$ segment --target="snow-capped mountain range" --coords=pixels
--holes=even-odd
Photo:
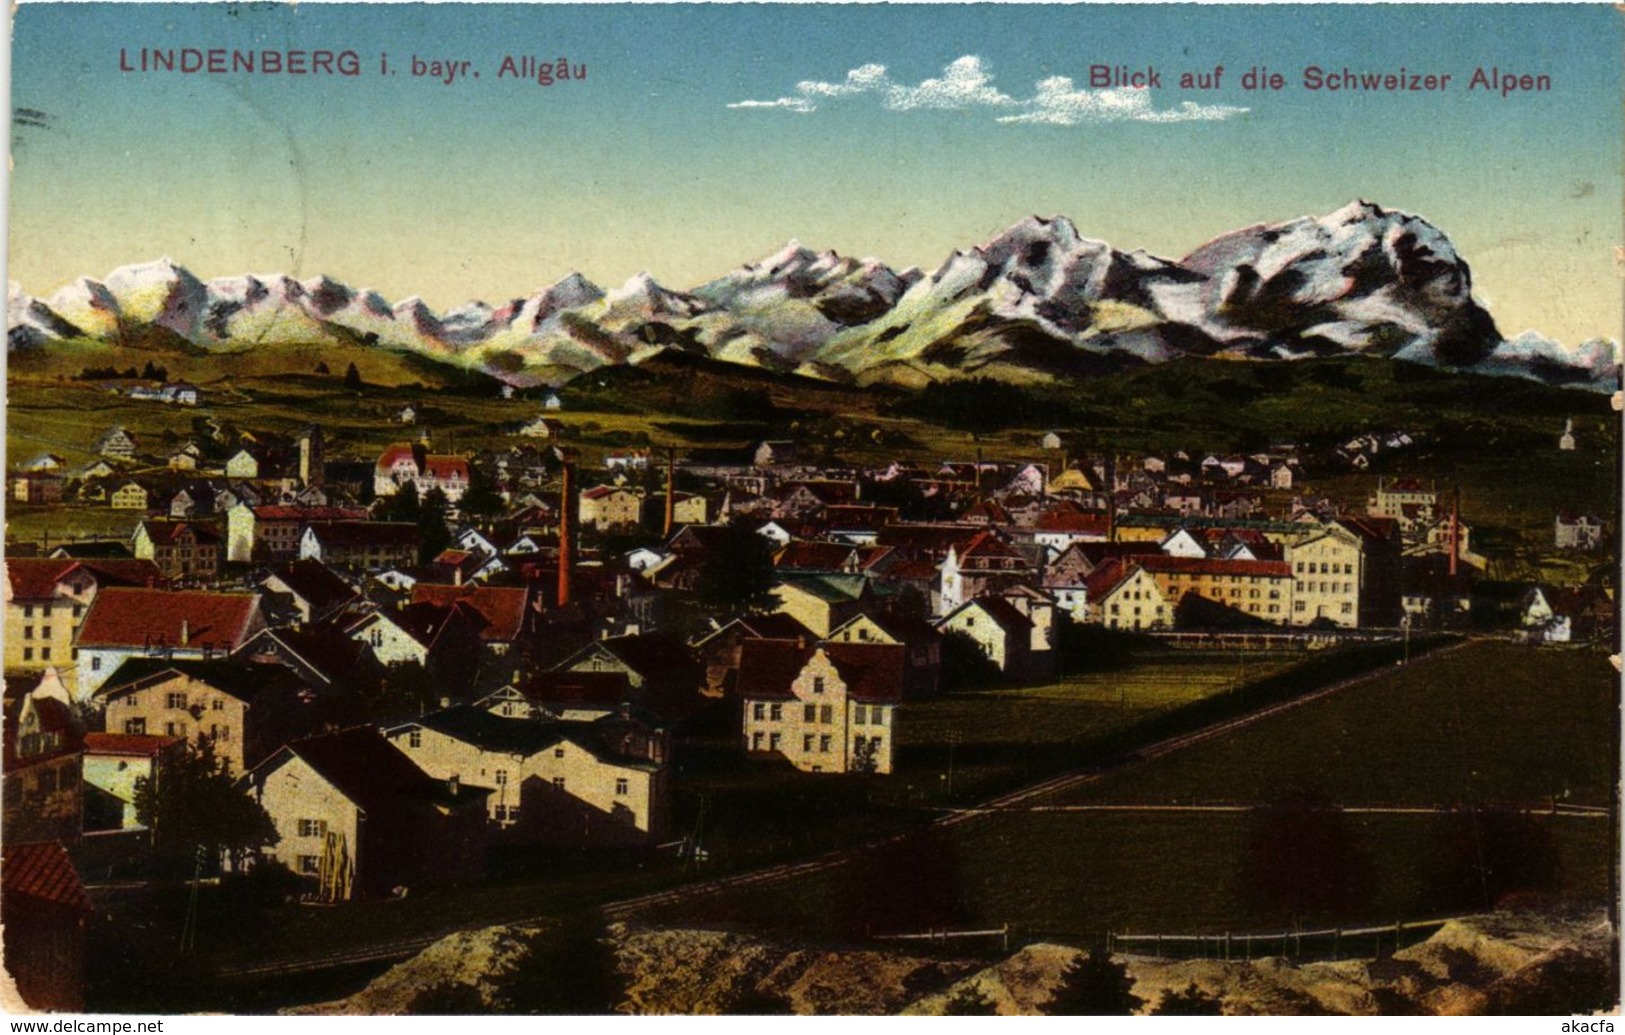
[[[718,360],[861,384],[919,385],[938,380],[979,375],[1017,381],[1062,380],[1098,371],[1195,355],[1274,360],[1368,352],[1446,367],[1612,391],[1620,385],[1618,345],[1596,338],[1570,350],[1531,331],[1506,340],[1472,294],[1470,270],[1443,233],[1420,217],[1357,201],[1329,215],[1241,229],[1212,240],[1177,261],[1125,251],[1081,235],[1067,217],[1025,219],[977,247],[955,252],[932,273],[810,250],[797,243],[686,292],[668,290],[643,273],[608,291],[573,273],[535,293],[495,306],[476,301],[438,314],[416,296],[392,304],[379,294],[322,277],[301,281],[282,275],[249,275],[203,281],[168,259],[118,268],[101,281],[83,277],[40,300],[9,286],[8,341],[10,350],[44,348],[65,338],[167,344],[226,353],[298,343],[348,342],[407,351],[488,373],[514,384],[558,383],[603,365],[632,363],[669,348],[697,352]]]

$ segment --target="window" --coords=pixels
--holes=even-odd
[[[504,769],[496,769],[494,775],[495,784],[499,787],[507,786],[508,778],[508,772]],[[560,778],[555,778],[555,786],[562,786],[562,777]]]
[[[780,749],[781,741],[781,733],[774,732],[770,735],[769,742],[769,750],[776,751]]]
[[[82,616],[83,606],[79,604],[75,604],[72,608],[72,616],[75,620]]]
[[[327,826],[325,819],[301,818],[298,822],[298,834],[302,837],[325,837]]]
[[[23,607],[23,617],[30,618],[33,616],[33,607],[29,604],[25,604]]]
[[[565,749],[562,745],[554,747],[553,756],[556,759],[561,759],[565,757]]]
[[[565,791],[565,777],[561,776],[556,776],[552,778],[552,785],[555,790],[561,791]],[[501,774],[499,770],[499,775],[502,775],[504,779],[498,781],[500,783],[505,781],[505,774]]]
[[[176,723],[172,722],[165,722],[165,733],[169,736],[177,736],[182,734],[178,732]]]
[[[808,723],[815,722],[817,717],[817,706],[812,704],[808,704],[804,706],[804,716],[803,721]]]
[[[43,647],[41,650],[41,660],[45,660],[47,661],[51,659],[51,647]]]
[[[833,722],[832,705],[823,705],[821,709],[820,722],[827,724]]]
[[[813,693],[818,694],[824,693],[825,689],[825,678],[821,676],[815,676],[813,682]]]
[[[183,692],[171,692],[166,694],[166,707],[172,709],[185,709],[187,706],[187,695]]]
[[[505,805],[498,804],[494,808],[494,818],[500,822],[505,821],[508,817],[508,811]]]
[[[763,734],[759,731],[752,733],[751,750],[756,751],[760,751],[762,747]]]
[[[629,782],[627,778],[616,778],[615,785],[615,794],[618,796],[626,796],[629,792]]]
[[[41,630],[41,639],[50,639],[52,635],[52,631],[50,626],[44,626]]]
[[[873,724],[883,726],[886,724],[886,720],[889,710],[876,706],[871,710],[871,720]]]
[[[319,874],[319,857],[315,855],[300,855],[298,858],[298,872],[305,875],[315,875]]]
[[[782,721],[782,708],[781,704],[775,703],[770,706],[770,714],[769,716],[771,721]]]
[[[820,753],[829,753],[831,749],[831,736],[826,734],[819,737],[819,749]]]
[[[507,808],[507,819],[511,822],[517,822],[520,817],[520,805],[509,805]]]
[[[758,720],[763,720],[765,716],[765,704],[758,702],[753,704],[752,715],[753,719]]]
[[[854,723],[859,725],[866,723],[867,707],[859,704],[855,710]]]
[[[1306,602],[1302,600],[1294,600],[1293,610],[1296,612],[1302,612],[1306,610]]]
[[[1353,613],[1353,605],[1349,602],[1345,602],[1341,604],[1341,614],[1348,615]]]
[[[34,627],[30,626],[25,626],[23,631],[24,639],[31,640],[34,638]]]
[[[813,751],[814,734],[805,734],[803,738],[803,747],[802,749],[804,753]]]
[[[414,729],[408,732],[408,745],[412,748],[420,748],[422,745],[422,731],[419,729]]]
[[[27,646],[23,651],[23,658],[25,661],[29,661],[33,660],[33,648]]]

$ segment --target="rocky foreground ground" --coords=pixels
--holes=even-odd
[[[1056,944],[1030,944],[999,959],[944,958],[862,948],[808,948],[727,931],[653,928],[618,924],[568,944],[555,928],[493,927],[449,935],[346,999],[286,1010],[297,1014],[345,1014],[582,1012],[592,1006],[578,997],[582,984],[596,984],[614,1011],[629,1014],[700,1014],[738,1012],[868,1015],[941,1013],[949,999],[968,986],[1003,1014],[1042,1014],[1064,970],[1080,955],[1077,948]],[[1196,987],[1219,999],[1226,1014],[1553,1014],[1618,1009],[1614,930],[1601,910],[1585,913],[1501,912],[1452,920],[1427,940],[1380,959],[1296,963],[1280,957],[1228,962],[1123,956],[1136,994],[1151,1012],[1165,991]]]

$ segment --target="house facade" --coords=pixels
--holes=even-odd
[[[386,738],[432,777],[493,788],[486,813],[493,826],[519,837],[560,844],[593,845],[648,843],[669,833],[672,787],[668,765],[669,741],[665,734],[628,722],[565,723],[503,718],[475,706],[456,706],[387,730]]]
[[[805,772],[892,772],[898,708],[902,698],[903,648],[888,645],[826,644],[807,649],[779,641],[760,640],[742,644],[739,685],[743,706],[743,746],[748,754],[759,757],[780,756]]]
[[[355,727],[344,731],[292,741],[244,776],[243,787],[266,811],[278,832],[278,841],[263,854],[315,884],[321,897],[332,900],[385,897],[395,889],[463,883],[479,878],[483,868],[488,789],[430,777],[371,727]]]

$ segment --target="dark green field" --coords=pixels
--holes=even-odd
[[[862,854],[849,864],[766,888],[699,901],[659,917],[673,923],[722,923],[851,938],[875,931],[1009,924],[1024,934],[1093,942],[1110,930],[1170,933],[1277,930],[1295,925],[1362,925],[1426,919],[1520,902],[1603,902],[1615,849],[1607,815],[1550,814],[1548,794],[1569,790],[1566,804],[1602,804],[1616,765],[1616,685],[1601,654],[1480,643],[1421,662],[1226,736],[1111,775],[1036,807],[927,830]],[[1129,803],[1197,805],[1219,803],[1265,806],[1251,811],[1064,811],[1067,807]],[[1462,806],[1430,814],[1343,812],[1326,806]]]
[[[1308,795],[1342,805],[1539,805],[1553,800],[1579,805],[1606,805],[1617,773],[1617,751],[1610,748],[1611,726],[1618,707],[1618,676],[1604,654],[1580,650],[1536,649],[1483,641],[1395,672],[1388,677],[1145,766],[1106,777],[1067,796],[1064,801],[1140,803],[1267,802]]]

